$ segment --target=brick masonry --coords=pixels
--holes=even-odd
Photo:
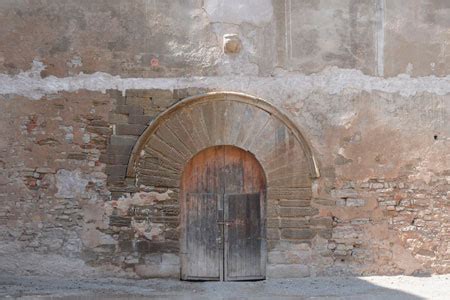
[[[397,254],[391,244],[400,243],[410,251],[407,257],[416,264],[382,267],[392,274],[425,270],[447,270],[440,264],[432,263],[440,254],[445,243],[446,232],[436,232],[440,225],[432,220],[446,218],[445,210],[438,215],[428,210],[419,212],[421,205],[408,197],[429,197],[418,192],[420,188],[413,189],[406,183],[375,179],[365,182],[349,182],[340,187],[333,187],[325,198],[311,192],[311,188],[299,188],[277,187],[269,182],[267,209],[267,237],[269,244],[269,276],[303,276],[313,274],[327,274],[338,265],[345,266],[346,272],[362,274],[380,273],[377,264],[381,261],[387,265]],[[146,183],[139,187],[133,187],[133,178],[125,179],[125,172],[130,152],[121,152],[125,148],[130,151],[143,127],[135,127],[131,116],[139,116],[148,122],[165,109],[161,103],[168,106],[180,100],[179,96],[190,96],[186,91],[127,91],[126,97],[118,93],[113,94],[119,104],[110,117],[113,121],[120,119],[115,115],[128,116],[113,124],[116,129],[105,154],[114,159],[106,167],[113,203],[118,207],[123,199],[128,199],[127,210],[114,209],[112,213],[117,215],[110,224],[119,238],[118,245],[119,251],[136,258],[134,268],[147,276],[177,276],[179,270],[173,265],[167,271],[163,265],[147,268],[140,257],[146,257],[146,251],[160,255],[167,253],[177,254],[180,235],[178,192],[177,183],[171,184],[167,180],[159,181],[143,174],[153,174],[151,170],[161,165],[163,157],[146,160],[140,175],[144,178],[151,178],[156,185]],[[166,198],[145,203],[134,203],[141,193],[147,194],[155,192],[168,194]],[[366,234],[372,230],[386,231],[390,246]],[[439,188],[443,192],[435,194],[433,198],[445,197],[445,179]],[[299,254],[297,245],[304,245],[308,254]],[[121,230],[139,232],[138,235],[123,234]],[[441,209],[446,207],[447,202],[435,202]],[[157,174],[171,174],[167,168]],[[437,236],[432,242],[428,237],[433,233]],[[290,260],[299,255],[304,259]],[[154,101],[159,94],[163,100]],[[128,104],[128,97],[133,100]],[[126,264],[128,268],[134,264]],[[428,188],[428,193],[434,189]]]
[[[9,128],[15,139],[9,138],[8,144],[21,151],[10,154],[2,151],[1,162],[3,168],[0,186],[5,204],[0,210],[1,237],[7,247],[15,247],[13,253],[33,253],[44,256],[55,255],[80,259],[87,265],[97,270],[106,267],[144,277],[177,277],[179,273],[180,206],[178,202],[179,194],[176,178],[179,167],[164,161],[164,157],[144,159],[139,165],[142,181],[136,186],[135,178],[125,178],[131,150],[149,122],[168,107],[184,97],[207,91],[186,89],[170,91],[128,91],[125,96],[115,90],[102,94],[95,93],[63,94],[52,100],[51,105],[43,108],[24,102],[8,103],[8,110],[23,117],[3,116],[4,128]],[[274,277],[345,274],[411,274],[444,273],[449,271],[449,246],[448,207],[449,173],[433,174],[428,182],[404,176],[390,179],[378,178],[349,181],[335,181],[335,173],[323,168],[322,177],[297,187],[283,186],[284,180],[269,180],[267,203],[268,276]],[[290,170],[277,171],[281,161],[277,158],[274,163],[267,162],[270,176],[278,176]],[[169,176],[173,181],[159,180],[157,174]],[[27,151],[32,151],[34,157],[23,160]],[[80,103],[75,101],[81,97],[91,100]],[[51,120],[46,117],[50,113],[57,116]],[[161,184],[151,185],[149,179]],[[14,254],[7,255],[14,262]]]

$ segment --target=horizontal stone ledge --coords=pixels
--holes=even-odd
[[[332,228],[328,228],[324,229],[314,229],[317,234],[318,235],[323,238],[329,240],[332,238]]]
[[[138,124],[117,124],[115,130],[116,134],[119,135],[131,135],[140,136],[144,131],[147,127],[146,125]]]
[[[312,238],[316,235],[316,232],[310,229],[301,229],[293,228],[289,228],[287,229],[282,229],[281,232],[281,238],[288,239],[304,240],[308,240]]]
[[[165,217],[161,216],[156,216],[149,214],[151,215],[132,215],[134,220],[144,221],[142,220],[144,220],[154,224],[179,224],[179,217],[177,216],[169,216]]]
[[[109,219],[109,224],[110,226],[123,227],[130,227],[131,225],[131,217],[123,216],[110,216]]]
[[[279,229],[275,228],[267,228],[266,231],[266,239],[269,240],[279,240],[280,238],[280,233]]]
[[[289,188],[293,188],[297,187],[302,188],[306,188],[311,186],[309,175],[308,176],[304,176],[300,177],[296,176],[284,178],[279,178],[277,177],[268,179],[268,185],[277,188],[285,189]]]
[[[310,206],[311,202],[310,200],[285,200],[283,199],[279,201],[279,205],[285,207],[306,207]]]
[[[364,199],[357,199],[349,198],[347,199],[346,200],[346,206],[351,207],[356,207],[365,206],[366,202]]]
[[[309,220],[309,223],[313,226],[331,228],[333,225],[333,221],[331,217],[322,217],[320,218],[313,218]]]
[[[116,108],[115,112],[119,114],[123,114],[130,115],[130,114],[137,115],[142,115],[144,112],[143,108],[141,106],[135,105],[117,105]]]
[[[101,154],[99,160],[100,162],[115,165],[127,165],[130,157],[129,155],[116,154],[111,151],[109,153],[105,153]]]
[[[273,187],[269,187],[268,190],[268,197],[271,198],[275,199],[296,200],[307,200],[311,199],[312,194],[311,189],[310,187],[303,188],[301,187],[297,187],[291,188],[287,187],[283,188]]]
[[[311,216],[315,215],[319,213],[319,211],[317,208],[305,207],[280,207],[279,210],[279,215],[282,217],[296,217]]]
[[[117,200],[126,195],[126,193],[122,192],[111,192],[111,200]]]
[[[354,189],[349,188],[345,189],[335,189],[331,190],[331,196],[334,198],[342,198],[344,199],[349,198],[353,198],[358,196],[358,192]]]
[[[128,156],[131,154],[134,144],[131,144],[127,145],[109,145],[106,152],[108,153],[106,154],[119,155],[124,155]]]
[[[76,160],[86,160],[88,157],[88,153],[82,152],[81,153],[75,152],[71,152],[67,154],[67,159]]]
[[[292,176],[307,177],[309,173],[308,172],[308,168],[306,168],[299,170],[295,166],[295,162],[293,161],[289,161],[286,159],[285,163],[289,163],[289,165],[284,166],[280,168],[278,165],[275,169],[268,168],[270,169],[266,171],[267,177],[287,177]],[[306,163],[302,161],[303,166]]]
[[[125,177],[127,168],[127,165],[107,165],[105,168],[105,173],[109,175],[114,175],[118,177]]]
[[[267,218],[266,221],[266,227],[269,228],[278,228],[280,225],[280,219],[276,218]]]
[[[112,129],[108,126],[87,126],[86,129],[87,132],[92,133],[98,134],[101,135],[109,135],[112,133]]]
[[[153,116],[141,115],[130,114],[128,117],[128,123],[131,124],[139,124],[147,126],[154,118]]]
[[[127,89],[125,94],[128,101],[130,97],[145,98],[146,98],[150,100],[150,98],[173,99],[174,97],[173,93],[171,89],[161,89],[154,88],[150,89]]]
[[[116,174],[109,174],[111,175],[107,175],[107,181],[110,187],[112,185],[117,186],[124,185],[127,183],[126,178],[124,175]]]
[[[144,239],[143,239],[136,241],[136,250],[140,253],[144,254],[153,253],[178,253],[179,251],[179,242],[177,241],[152,241]]]
[[[161,177],[153,176],[149,176],[138,174],[136,178],[139,183],[139,184],[143,184],[149,186],[153,186],[170,188],[174,188],[179,187],[179,180],[177,180]]]
[[[336,205],[336,201],[332,199],[312,199],[312,203],[317,205],[326,206],[334,206]]]
[[[309,226],[309,221],[304,218],[281,218],[279,224],[280,228],[298,228],[305,227]]]
[[[110,146],[134,146],[138,138],[134,136],[120,135],[112,135],[110,138]]]
[[[109,186],[108,189],[109,191],[114,192],[131,193],[133,193],[139,191],[139,188],[133,185],[125,185],[121,186]]]
[[[267,206],[266,213],[267,217],[278,217],[279,215],[278,208],[277,210],[277,205],[272,204],[268,204]]]

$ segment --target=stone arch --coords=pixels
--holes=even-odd
[[[311,179],[319,177],[319,170],[310,146],[296,126],[288,117],[275,107],[264,100],[241,93],[225,92],[214,92],[184,99],[171,107],[157,117],[149,126],[140,137],[133,148],[127,169],[127,178],[135,178],[136,185],[156,186],[178,188],[180,183],[181,173],[185,164],[198,152],[209,147],[220,145],[232,145],[246,150],[252,153],[262,165],[267,177],[268,187],[275,188],[302,188],[311,187]]]

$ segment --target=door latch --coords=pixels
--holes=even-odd
[[[233,222],[231,221],[218,221],[217,224],[222,225],[229,226],[233,224]]]

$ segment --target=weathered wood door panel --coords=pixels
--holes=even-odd
[[[246,280],[263,279],[265,275],[265,237],[264,220],[265,178],[261,167],[253,155],[248,152],[232,146],[217,146],[201,151],[185,166],[181,183],[182,235],[181,253],[182,263],[182,279],[195,280]]]
[[[261,224],[260,193],[254,193],[252,194],[239,194],[225,195],[224,200],[224,212],[225,224],[224,235],[225,241],[224,245],[225,255],[225,263],[224,267],[225,275],[225,280],[252,280],[264,278],[264,269],[261,258],[262,243],[261,242],[263,233]]]
[[[218,209],[219,200],[216,194],[206,193],[198,194],[190,193],[186,195],[186,202],[188,210],[187,219],[187,253],[189,258],[186,273],[185,279],[198,280],[221,280],[221,272],[222,248],[219,242],[222,237],[222,232],[217,223],[219,214]]]

